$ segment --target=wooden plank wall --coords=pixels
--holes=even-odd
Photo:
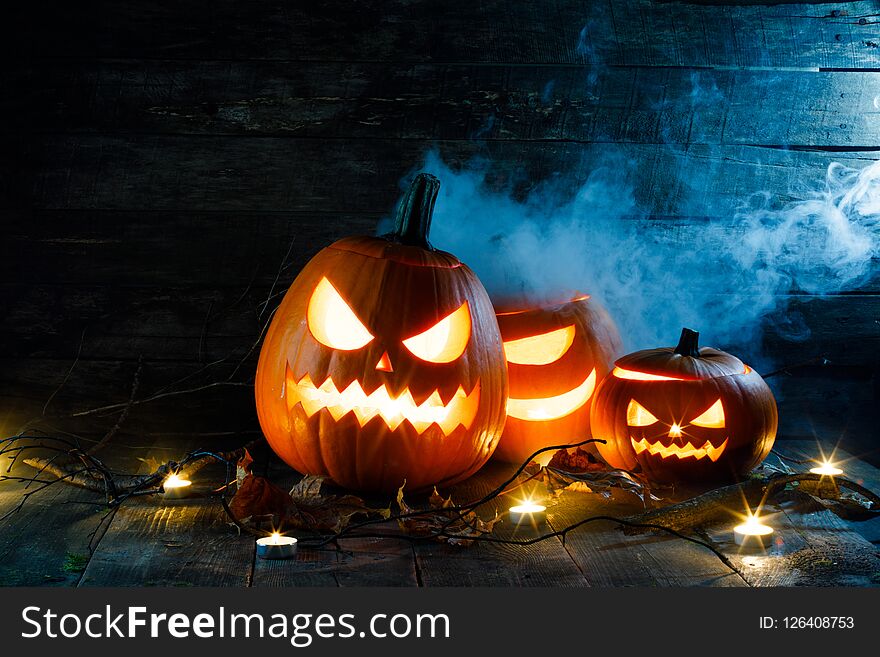
[[[60,415],[126,400],[138,360],[142,360],[139,397],[216,382],[247,382],[255,366],[252,350],[273,302],[317,248],[342,235],[371,231],[398,196],[399,182],[433,146],[452,164],[480,155],[492,159],[502,177],[520,173],[537,182],[562,169],[585,178],[591,159],[613,142],[640,162],[636,199],[653,213],[650,229],[672,234],[707,220],[723,224],[756,182],[784,198],[799,180],[819,180],[831,160],[864,167],[880,153],[880,5],[867,1],[833,3],[673,2],[634,0],[515,2],[454,0],[415,2],[156,0],[56,3],[35,0],[10,12],[1,70],[0,185],[4,210],[0,276],[6,320],[0,324],[0,420],[13,429],[43,411],[43,403],[64,383],[45,414]],[[835,365],[801,372],[781,383],[784,428],[790,435],[843,431],[865,451],[875,430],[867,412],[880,398],[880,282],[824,300],[797,299],[814,337],[804,345],[766,336],[782,363],[825,354]],[[220,384],[194,398],[170,397],[136,406],[127,422],[141,432],[211,434],[256,429],[249,388]],[[713,204],[696,208],[678,182],[710,166],[716,175],[695,194],[712,194]],[[695,72],[703,88],[716,89],[730,102],[700,104],[677,102],[691,92]],[[56,423],[82,431],[107,429],[114,415],[60,418]]]

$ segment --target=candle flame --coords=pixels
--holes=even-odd
[[[768,525],[762,523],[758,516],[750,514],[744,523],[736,526],[733,531],[742,535],[753,536],[764,536],[773,533],[773,528]]]
[[[271,534],[272,542],[273,545],[277,545],[280,543],[280,539],[281,537],[280,533],[276,531]]]
[[[826,459],[817,467],[810,469],[809,473],[825,476],[835,476],[843,474],[843,470],[838,467],[833,463]]]
[[[172,488],[179,488],[189,486],[191,485],[191,481],[188,480],[181,477],[176,473],[172,473],[164,480],[163,484],[163,488],[167,489]]]
[[[546,510],[545,506],[538,504],[531,500],[524,500],[518,505],[510,507],[509,510],[515,513],[527,514],[538,513]]]

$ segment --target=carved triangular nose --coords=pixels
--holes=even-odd
[[[392,372],[393,368],[389,357],[387,351],[385,351],[374,368],[377,370],[388,372]]]
[[[673,438],[681,438],[682,432],[680,425],[676,423],[673,423],[670,428],[668,433],[668,437]]]

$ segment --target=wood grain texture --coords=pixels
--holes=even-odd
[[[753,586],[876,586],[880,580],[880,549],[859,533],[862,523],[843,520],[817,503],[805,503],[801,496],[768,506],[761,513],[775,530],[772,544],[766,551],[741,549],[734,545],[731,527],[712,527],[708,534],[720,549],[725,552],[745,579]],[[823,452],[830,455],[834,452],[835,442],[801,441],[778,441],[773,451],[795,459],[818,459]],[[847,471],[847,476],[859,479],[869,488],[877,490],[880,483],[879,471],[868,464],[848,457],[842,450],[835,458]],[[786,462],[787,466],[796,471],[806,471],[811,465]],[[770,462],[778,462],[774,456],[769,456]]]
[[[36,34],[18,32],[11,44],[38,56],[79,56],[115,58],[262,59],[305,62],[327,60],[342,61],[528,63],[598,63],[638,66],[877,67],[880,32],[873,18],[877,8],[870,0],[822,4],[727,5],[711,6],[688,3],[656,3],[649,0],[607,0],[588,3],[566,0],[531,3],[445,1],[363,1],[353,6],[344,0],[296,5],[276,0],[247,7],[233,0],[177,2],[158,0],[130,4],[95,0],[72,7],[42,0],[14,13],[13,21],[39,16],[45,28]]]
[[[319,62],[306,67],[274,62],[104,61],[84,63],[75,68],[54,60],[17,75],[41,80],[30,121],[39,131],[288,136],[319,138],[486,139],[636,143],[776,144],[794,146],[879,147],[880,112],[874,102],[880,92],[874,73],[755,70],[699,70],[675,68],[609,68],[592,84],[588,67],[444,65],[404,65]]]
[[[465,548],[444,543],[420,543],[413,546],[420,582],[425,586],[539,586],[577,587],[587,585],[583,574],[558,539],[554,538],[527,546],[486,543],[477,543]],[[474,477],[456,486],[450,491],[444,491],[445,496],[451,494],[456,504],[466,504],[481,498],[507,478],[513,470],[509,465],[490,462]],[[492,518],[495,513],[504,514],[518,494],[500,497],[481,507],[478,512],[484,518]],[[500,537],[518,539],[534,536],[530,529],[518,529],[506,519],[495,527],[495,534]]]
[[[223,521],[222,511],[217,503],[199,502],[169,506],[157,505],[155,501],[137,501],[120,507],[109,530],[91,557],[79,586],[244,586],[248,583],[254,552],[254,542],[251,536],[236,536],[235,530]]]
[[[89,545],[93,538],[97,541],[102,533],[101,519],[106,511],[100,495],[62,485],[57,485],[33,496],[21,510],[0,523],[0,586],[77,586],[89,557]],[[23,491],[21,487],[4,481],[0,486],[0,516],[16,506]],[[23,467],[19,469],[21,476],[33,476],[33,471]]]
[[[572,185],[582,184],[599,165],[615,166],[626,172],[639,208],[650,217],[730,217],[755,194],[770,190],[777,205],[796,198],[794,190],[821,188],[832,160],[861,169],[876,160],[871,153],[796,151],[756,146],[693,145],[681,148],[657,144],[598,144],[457,141],[429,143],[405,140],[338,140],[166,135],[90,135],[35,136],[32,157],[34,163],[33,202],[35,210],[146,210],[192,212],[217,210],[263,212],[309,212],[319,208],[326,213],[390,212],[399,194],[399,181],[422,161],[432,145],[454,169],[480,158],[491,161],[490,188],[507,189],[520,196],[543,181],[561,176]],[[332,163],[332,175],[314,163]]]
[[[660,587],[705,586],[736,587],[747,586],[741,576],[729,568],[707,549],[677,538],[663,535],[653,536],[625,536],[614,523],[603,522],[590,524],[569,534],[565,542],[566,548],[592,586],[631,586]],[[592,493],[565,493],[559,505],[550,509],[550,523],[557,530],[594,515],[608,515],[622,517],[639,512],[642,508],[636,499],[615,491],[614,500],[609,500]],[[685,569],[680,566],[684,563],[689,564]]]

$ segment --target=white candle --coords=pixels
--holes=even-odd
[[[813,474],[831,477],[843,474],[843,470],[837,467],[832,463],[826,460],[817,467],[812,468],[808,471]]]
[[[530,501],[526,501],[519,505],[510,507],[509,512],[509,520],[519,526],[524,522],[535,526],[546,521],[546,507]]]
[[[263,559],[286,559],[294,556],[297,550],[297,539],[293,537],[284,536],[277,532],[275,532],[269,536],[258,538],[256,542],[257,556]]]
[[[736,545],[743,546],[756,546],[767,547],[767,542],[774,531],[772,527],[762,523],[758,517],[754,515],[750,515],[744,523],[734,527],[734,537]]]
[[[182,477],[175,473],[173,473],[166,478],[162,485],[163,490],[162,495],[165,500],[175,500],[187,497],[191,491],[190,487],[192,482]]]

